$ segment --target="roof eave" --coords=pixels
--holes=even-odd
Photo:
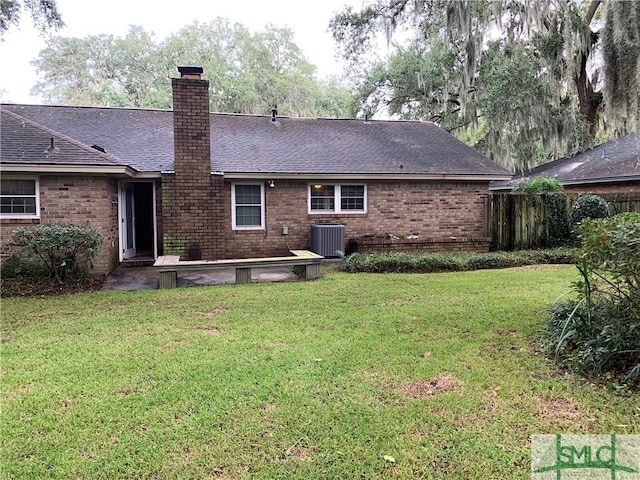
[[[632,176],[610,177],[587,179],[561,180],[562,186],[588,185],[608,183],[636,182],[640,182],[640,175],[636,175]],[[490,191],[511,191],[514,185],[513,182],[510,184],[495,186],[490,186]]]
[[[578,179],[574,180],[564,181],[560,182],[564,185],[574,185],[589,184],[610,183],[629,182],[640,181],[640,175],[636,175],[632,176],[610,177],[601,178],[587,179],[582,180]]]
[[[123,176],[141,178],[146,178],[146,172],[139,172],[128,166],[114,165],[88,165],[48,164],[2,163],[0,166],[0,171],[7,173],[53,174],[76,175],[106,175]]]
[[[258,172],[211,172],[215,174],[223,174],[225,179],[234,180],[259,180],[267,178],[275,180],[298,180],[302,179],[309,180],[315,179],[330,180],[353,180],[362,181],[366,180],[373,181],[432,181],[436,180],[461,181],[480,181],[485,182],[510,180],[512,175],[486,174],[450,174],[446,173],[432,174],[379,174],[357,173],[280,173]]]

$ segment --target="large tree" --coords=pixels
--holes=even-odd
[[[17,25],[22,19],[22,15],[27,11],[31,16],[33,23],[40,31],[44,32],[51,28],[55,30],[64,26],[55,0],[0,0],[0,40],[8,29],[12,25]]]
[[[606,5],[606,21],[603,33],[603,49],[605,82],[604,91],[604,96],[606,104],[616,120],[615,126],[618,133],[625,133],[630,130],[640,130],[640,1],[609,1]]]
[[[528,168],[541,160],[572,152],[593,142],[600,126],[605,122],[609,132],[624,133],[638,128],[640,116],[638,109],[639,48],[640,2],[608,1],[605,6],[606,18],[603,29],[597,14],[602,7],[602,1],[557,0],[539,1],[518,0],[484,1],[416,0],[371,0],[360,12],[347,9],[333,18],[331,27],[345,57],[357,66],[369,55],[377,34],[384,33],[389,39],[398,26],[409,27],[415,35],[409,45],[362,71],[361,107],[384,106],[391,112],[405,117],[431,119],[463,137],[471,132],[479,147],[507,166],[517,170]],[[608,112],[603,116],[603,99],[600,63],[600,29],[606,38],[626,36],[627,42],[611,41],[617,48],[604,46],[604,80]],[[611,88],[615,78],[628,88]],[[616,64],[617,77],[608,70]],[[612,62],[611,57],[633,62]],[[618,113],[625,110],[624,118]]]
[[[204,67],[204,76],[211,81],[211,107],[212,111],[261,114],[270,113],[272,108],[277,108],[280,114],[299,116],[353,116],[353,102],[349,92],[334,81],[318,81],[315,76],[315,66],[308,62],[293,39],[290,29],[267,26],[263,32],[252,33],[240,24],[232,24],[224,19],[219,18],[209,23],[196,23],[184,27],[160,42],[140,27],[132,26],[124,37],[109,35],[98,35],[81,38],[52,37],[34,62],[40,78],[33,90],[48,102],[69,104],[171,108],[171,90],[170,77],[175,75],[177,65],[198,65]]]

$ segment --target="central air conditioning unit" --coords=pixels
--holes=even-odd
[[[326,257],[339,257],[344,255],[345,247],[345,226],[337,224],[312,224],[310,236],[311,238],[311,251],[319,255]]]

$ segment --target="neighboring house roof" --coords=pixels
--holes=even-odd
[[[498,180],[507,179],[511,173],[430,122],[345,120],[277,117],[275,123],[270,116],[211,113],[211,171],[221,172],[232,178],[272,175],[290,176],[309,175],[368,175],[424,177],[470,176]],[[137,172],[156,173],[173,170],[173,117],[171,111],[117,108],[22,105],[2,104],[2,111],[45,132],[57,132],[58,136],[88,147],[96,145],[106,150],[99,160],[87,158],[87,162],[111,160],[115,163],[129,166]],[[5,149],[14,150],[19,139],[14,138],[15,131],[6,132],[2,122],[2,163],[28,163],[33,161],[25,156],[5,155]],[[54,163],[67,161],[61,155],[47,159]],[[76,163],[79,158],[70,156],[69,163]],[[43,150],[39,145],[33,153]]]
[[[564,185],[574,185],[619,182],[640,181],[640,134],[633,133],[609,142],[604,143],[582,152],[544,164],[521,174],[515,175],[510,181],[502,182],[492,182],[490,186],[491,190],[498,190],[511,189],[514,184],[526,178],[539,177],[555,178]]]

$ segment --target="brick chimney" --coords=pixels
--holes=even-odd
[[[191,173],[201,179],[209,177],[211,170],[209,99],[209,81],[200,79],[203,72],[202,67],[178,67],[181,78],[172,78],[173,100],[174,147],[174,169],[177,175]]]
[[[180,255],[182,259],[198,260],[202,258],[209,259],[218,258],[224,250],[224,227],[223,180],[221,176],[212,175],[211,156],[211,142],[209,100],[209,81],[201,79],[203,71],[202,67],[178,67],[180,78],[173,78],[174,172],[162,174],[162,210],[163,254],[168,255]]]

